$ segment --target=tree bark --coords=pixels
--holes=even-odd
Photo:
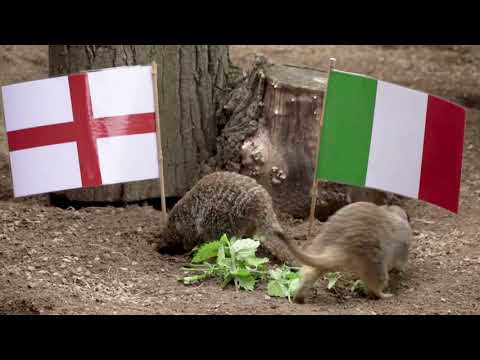
[[[49,68],[50,76],[58,76],[84,70],[139,64],[146,65],[155,60],[158,65],[159,104],[162,134],[162,146],[164,155],[165,185],[166,196],[180,197],[193,185],[200,175],[200,170],[203,163],[215,154],[217,131],[215,112],[224,95],[242,76],[241,71],[229,62],[228,46],[185,46],[181,45],[162,46],[112,45],[107,46],[85,45],[80,46],[56,45],[49,47]],[[70,201],[95,202],[129,202],[159,197],[158,181],[144,181],[104,186],[97,188],[71,190],[54,194]]]

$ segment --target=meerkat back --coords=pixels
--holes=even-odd
[[[393,228],[390,220],[385,211],[374,204],[363,202],[358,202],[345,206],[332,215],[324,225],[320,234],[315,238],[308,250],[318,253],[327,249],[332,248],[338,249],[344,253],[345,257],[352,258],[356,257],[365,258],[365,257],[374,258],[380,256],[384,241],[393,235]]]

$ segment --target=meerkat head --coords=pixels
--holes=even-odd
[[[168,226],[163,227],[161,231],[157,235],[155,241],[155,248],[159,253],[171,255],[181,254],[185,252],[182,241],[178,237],[178,233],[171,226],[167,225]]]

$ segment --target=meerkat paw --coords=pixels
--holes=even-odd
[[[384,293],[380,291],[370,291],[368,297],[372,299],[384,299],[389,298],[393,296],[393,294],[389,293]]]
[[[380,296],[380,298],[385,299],[385,298],[389,298],[393,297],[393,294],[389,293],[381,293]]]
[[[293,298],[294,303],[299,304],[305,304],[305,296],[302,294],[298,294],[300,295],[295,295]]]

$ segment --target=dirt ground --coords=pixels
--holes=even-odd
[[[42,197],[14,200],[12,196],[9,168],[2,113],[0,132],[0,314],[35,314],[476,314],[480,313],[480,112],[480,86],[480,46],[231,46],[232,60],[243,67],[249,67],[256,52],[261,52],[276,62],[298,64],[326,68],[330,56],[337,57],[337,68],[367,74],[459,101],[469,107],[465,145],[460,214],[456,216],[428,204],[410,201],[405,204],[416,233],[407,273],[402,277],[394,276],[390,285],[394,298],[376,301],[351,293],[347,290],[327,291],[325,282],[317,282],[315,294],[303,305],[290,304],[286,299],[267,298],[264,285],[253,292],[236,291],[232,287],[222,290],[213,280],[190,288],[176,281],[188,259],[182,256],[167,256],[156,253],[149,244],[160,227],[160,212],[149,206],[85,208],[79,210],[50,207]],[[47,46],[0,46],[0,85],[47,77]],[[283,223],[289,235],[301,239],[305,237],[306,222],[284,218]]]

